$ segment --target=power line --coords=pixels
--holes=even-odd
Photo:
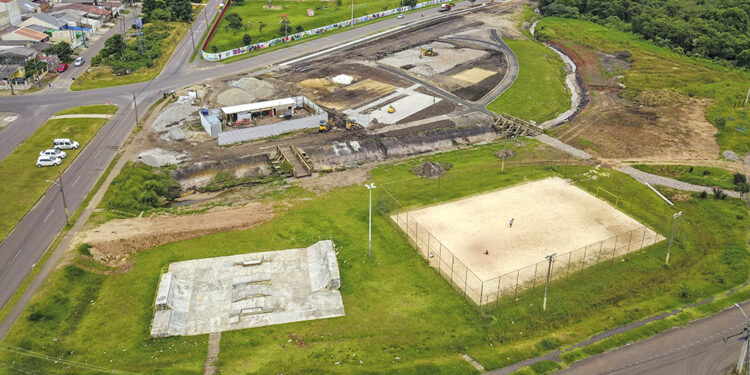
[[[57,364],[58,363],[81,368],[91,370],[114,374],[135,374],[135,373],[119,370],[107,368],[59,358],[21,348],[4,346],[0,346],[0,350],[7,351],[12,353],[49,361],[53,361]]]

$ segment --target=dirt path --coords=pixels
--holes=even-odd
[[[620,171],[629,175],[641,183],[647,183],[653,185],[657,185],[664,186],[684,191],[691,191],[696,192],[709,191],[709,187],[687,183],[675,179],[657,175],[641,171],[629,166],[625,166],[618,169],[621,170]],[[736,198],[740,197],[739,193],[734,191],[722,189],[727,195]]]
[[[208,354],[206,359],[204,363],[204,375],[215,375],[217,372],[216,362],[218,361],[218,357],[220,349],[221,332],[214,333],[209,333]]]
[[[202,236],[213,233],[244,229],[268,221],[274,216],[272,204],[251,203],[241,207],[217,207],[205,213],[179,216],[168,216],[148,218],[133,218],[112,220],[79,235],[76,243],[89,243],[92,247],[91,252],[94,258],[113,266],[123,266],[122,262],[132,253],[169,243]]]

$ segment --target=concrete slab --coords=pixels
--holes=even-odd
[[[393,124],[436,103],[443,100],[437,97],[420,93],[415,91],[411,93],[407,96],[395,101],[389,105],[386,105],[369,113],[369,115],[378,120],[379,123],[386,124]],[[389,106],[393,105],[396,111],[392,113],[387,112]]]
[[[170,264],[168,272],[162,276],[156,302],[156,309],[151,331],[151,336],[160,337],[183,335],[194,335],[292,322],[341,316],[345,314],[342,298],[339,292],[340,279],[334,244],[329,240],[319,242],[307,248],[294,249],[183,261]]]

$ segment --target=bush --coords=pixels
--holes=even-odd
[[[548,351],[556,349],[562,345],[562,343],[558,339],[551,337],[546,337],[548,338],[544,338],[537,343],[536,346],[540,351]]]
[[[139,212],[161,207],[179,196],[180,187],[166,168],[157,169],[140,163],[129,163],[113,181],[104,198],[106,208],[135,214]]]
[[[237,13],[233,12],[228,14],[225,18],[225,19],[228,23],[229,28],[233,29],[234,30],[239,30],[242,26],[242,20],[241,16]]]
[[[90,250],[92,246],[88,243],[82,243],[76,247],[76,251],[80,254],[82,255],[91,256]]]
[[[735,173],[733,176],[733,184],[736,185],[743,184],[747,182],[747,180],[745,174],[741,173]]]
[[[712,190],[713,196],[715,200],[724,200],[727,196],[727,195],[722,189],[714,187]]]
[[[252,42],[252,37],[248,34],[244,34],[243,37],[243,44],[246,45],[250,45]]]
[[[303,26],[299,25],[295,26],[295,31],[299,33],[303,32],[304,30]]]
[[[172,17],[169,11],[164,9],[154,9],[150,14],[150,18],[154,20],[170,21],[171,17]]]

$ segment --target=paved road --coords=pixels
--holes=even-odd
[[[111,102],[121,108],[62,175],[70,212],[75,211],[132,130],[135,124],[135,115],[132,104],[133,94],[136,98],[141,116],[149,106],[157,100],[159,90],[175,89],[213,78],[234,75],[263,68],[269,65],[301,57],[409,23],[427,21],[435,17],[449,17],[457,12],[439,13],[435,8],[407,15],[402,19],[392,18],[278,50],[230,64],[188,64],[193,51],[191,37],[183,38],[160,75],[152,81],[110,88],[72,92],[67,89],[64,84],[32,94],[0,99],[0,111],[19,113],[18,119],[7,126],[0,135],[0,161],[4,158],[53,114],[63,109],[75,106]],[[53,185],[0,245],[0,307],[5,304],[47,249],[65,222],[59,190]],[[202,35],[207,28],[206,19],[211,20],[217,12],[216,6],[221,0],[209,0],[205,10],[207,17],[201,13],[193,25],[195,36]],[[458,3],[458,9],[467,8],[469,2]],[[16,316],[9,316],[7,320],[12,321]]]
[[[726,343],[721,338],[740,332],[746,324],[742,313],[735,307],[690,324],[682,328],[675,328],[638,343],[630,345],[575,363],[565,370],[556,373],[582,375],[607,374],[617,375],[630,374],[674,375],[679,374],[726,374],[735,364],[742,344],[735,337]],[[746,311],[750,311],[750,300],[741,304]]]

